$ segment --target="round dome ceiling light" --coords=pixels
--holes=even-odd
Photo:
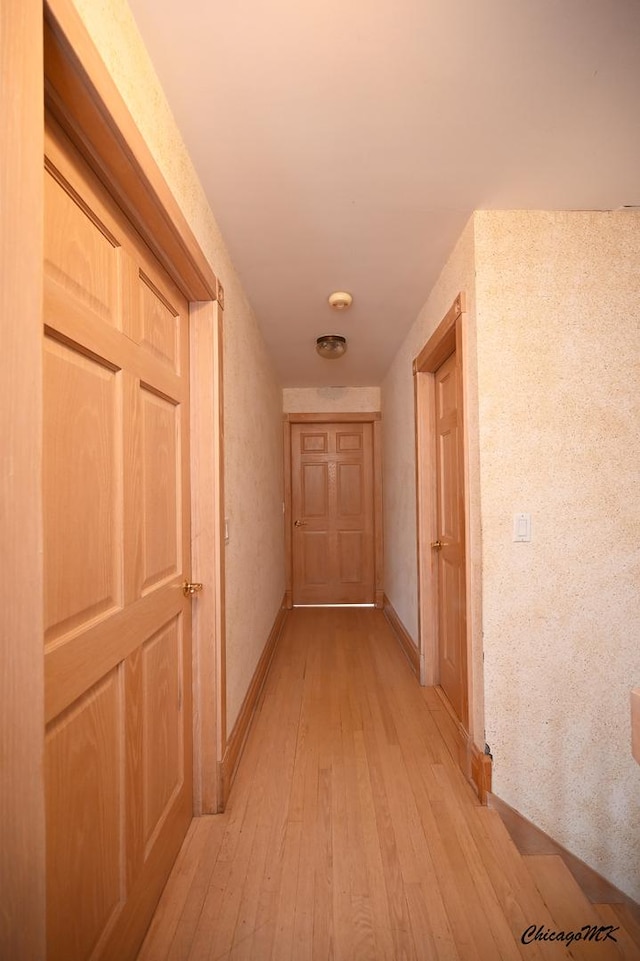
[[[333,309],[341,311],[347,309],[351,306],[353,299],[350,293],[343,291],[338,291],[331,294],[328,299],[329,304]]]
[[[323,335],[317,338],[316,343],[316,349],[319,355],[327,359],[336,359],[342,356],[346,352],[347,346],[347,341],[343,335]]]

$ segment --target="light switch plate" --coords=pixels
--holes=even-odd
[[[516,513],[513,518],[513,542],[531,542],[531,515],[528,513]]]

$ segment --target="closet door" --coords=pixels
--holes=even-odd
[[[48,960],[133,959],[191,818],[191,602],[181,588],[189,576],[189,426],[188,312],[185,300],[113,200],[53,123],[47,127],[45,166],[44,487],[45,656]]]

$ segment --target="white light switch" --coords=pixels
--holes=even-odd
[[[513,542],[531,542],[531,515],[528,513],[518,513],[514,514],[513,531]]]

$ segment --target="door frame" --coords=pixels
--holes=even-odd
[[[461,293],[413,362],[416,435],[416,485],[418,552],[418,598],[420,677],[421,683],[428,686],[438,686],[438,567],[437,558],[429,545],[438,538],[437,483],[435,468],[436,430],[435,371],[455,352],[459,371],[458,384],[458,406],[460,410],[462,457],[465,450],[462,336],[463,295]],[[465,536],[465,593],[468,594],[466,524],[468,512],[467,483],[464,487]],[[465,699],[468,705],[469,684],[467,667],[467,695]],[[465,716],[459,720],[468,725],[468,710]]]
[[[0,954],[21,961],[45,956],[45,863],[43,754],[44,730],[42,515],[42,390],[41,383],[44,185],[43,170],[44,132],[43,89],[48,108],[115,197],[165,269],[189,301],[191,370],[192,578],[204,581],[206,589],[194,604],[193,656],[194,674],[194,814],[217,812],[220,802],[220,764],[226,739],[225,708],[222,336],[224,293],[71,0],[28,0],[6,0],[1,12],[3,98],[0,107],[0,132],[13,149],[7,152],[0,191],[3,212],[1,293],[3,322],[1,438],[3,493],[12,503],[3,520],[2,599],[8,630],[0,635],[0,655],[8,669],[0,673],[1,728],[4,775],[0,789],[1,840],[0,887],[9,894],[0,926]]]
[[[384,558],[383,543],[382,458],[381,431],[381,412],[339,412],[287,413],[283,415],[284,479],[285,568],[286,574],[285,597],[285,607],[291,610],[293,606],[292,494],[291,424],[300,423],[315,424],[328,423],[371,423],[373,436],[373,496],[374,518],[374,603],[376,608],[384,608],[383,573]]]
[[[473,511],[470,470],[468,397],[470,384],[467,329],[464,320],[466,297],[461,291],[436,329],[413,361],[415,418],[418,582],[418,643],[421,684],[436,687],[457,725],[460,766],[475,785],[482,800],[486,798],[490,783],[490,756],[484,754],[483,687],[479,564],[474,563],[474,554],[478,552],[478,516]],[[434,460],[436,439],[435,372],[454,351],[459,372],[458,378],[464,514],[466,615],[465,626],[466,660],[466,707],[463,718],[457,719],[448,701],[438,687],[438,653],[437,558],[430,544],[437,539],[437,492]]]

